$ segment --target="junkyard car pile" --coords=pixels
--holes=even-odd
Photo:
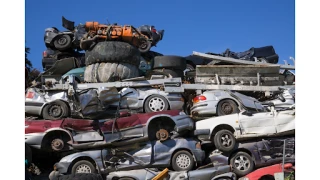
[[[92,22],[76,25],[63,17],[62,24],[68,31],[60,31],[54,27],[46,29],[44,40],[47,48],[43,54],[43,72],[26,91],[25,102],[26,119],[25,124],[26,160],[32,161],[30,157],[31,149],[58,154],[63,158],[54,165],[54,169],[50,174],[49,179],[108,179],[113,180],[172,179],[256,179],[267,175],[278,176],[282,173],[293,178],[295,158],[295,93],[293,72],[287,70],[281,72],[278,63],[278,56],[272,46],[252,49],[238,54],[229,50],[221,54],[205,53],[222,59],[215,60],[193,56],[182,57],[149,51],[164,37],[164,30],[157,30],[151,25],[144,25],[138,28],[128,25],[121,26],[116,24],[109,25]],[[223,58],[252,62],[259,65],[247,65],[225,62]],[[270,166],[270,170],[257,176],[259,168]],[[279,168],[283,163],[287,163],[283,169]],[[271,91],[258,89],[262,86]]]

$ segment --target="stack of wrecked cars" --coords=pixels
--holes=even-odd
[[[43,72],[36,78],[31,86],[26,88],[25,103],[25,143],[28,149],[57,154],[62,158],[55,163],[48,179],[105,179],[116,180],[169,179],[207,179],[216,180],[245,178],[254,177],[249,173],[260,172],[258,168],[288,163],[294,166],[295,160],[295,90],[294,73],[289,73],[296,68],[288,64],[277,64],[279,57],[272,46],[257,48],[251,48],[247,51],[238,53],[228,50],[223,53],[201,53],[195,52],[189,56],[165,55],[149,50],[163,39],[164,30],[157,30],[151,25],[146,25],[136,28],[130,25],[104,24],[89,22],[75,26],[73,22],[62,17],[62,24],[68,31],[61,32],[56,27],[46,28],[44,41],[47,48],[43,54]]]

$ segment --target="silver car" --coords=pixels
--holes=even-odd
[[[167,93],[158,89],[148,88],[124,88],[119,92],[126,92],[131,91],[131,93],[127,94],[122,98],[121,103],[121,108],[129,109],[134,110],[138,112],[153,112],[169,110],[182,110],[184,105],[184,100],[181,94],[175,93]],[[52,91],[42,91],[36,88],[29,88],[27,91],[25,101],[25,114],[32,115],[44,117],[46,119],[59,119],[64,117],[68,117],[74,111],[73,107],[69,102],[68,96],[66,91],[58,91],[60,92]],[[108,105],[117,107],[119,103],[117,100],[112,103]]]
[[[121,147],[120,153],[126,151],[131,156],[124,155],[122,154],[114,156],[112,149],[96,150],[80,152],[63,157],[60,161],[54,165],[56,170],[60,173],[54,173],[52,174],[87,173],[98,173],[103,174],[118,170],[123,170],[140,169],[142,165],[134,162],[133,158],[143,162],[146,167],[151,168],[164,168],[172,166],[173,170],[190,170],[202,163],[205,157],[205,153],[201,148],[200,141],[190,138],[176,138],[163,141],[150,141],[143,144],[127,147]],[[116,167],[110,163],[116,156],[120,160],[116,162]]]
[[[264,111],[265,109],[260,102],[256,99],[252,97],[247,96],[240,93],[224,90],[211,90],[209,91],[204,91],[201,95],[197,96],[193,99],[193,105],[191,108],[191,112],[192,116],[197,117],[210,117],[215,115],[220,116],[238,113],[243,109],[251,109],[259,111]]]

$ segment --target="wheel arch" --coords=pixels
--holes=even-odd
[[[70,116],[71,112],[71,108],[69,104],[66,100],[62,99],[57,99],[49,102],[47,102],[42,106],[41,110],[40,115],[43,116],[43,111],[44,107],[50,104],[51,103],[55,102],[60,101],[66,104],[68,108],[69,114]]]
[[[196,159],[194,155],[190,149],[186,148],[177,148],[179,149],[175,149],[173,153],[171,154],[170,159],[170,166],[172,166],[172,159],[175,154],[180,151],[185,151],[189,152],[192,156],[194,160],[195,164],[196,163]]]
[[[157,95],[162,97],[165,98],[168,104],[168,110],[172,109],[171,108],[170,102],[167,97],[164,96],[158,93],[159,94],[152,93],[154,94],[150,94],[146,96],[143,100],[143,104],[142,102],[143,106],[143,112],[145,112],[145,107],[146,101],[149,97],[153,95]]]
[[[75,158],[74,158],[70,164],[68,168],[68,171],[66,172],[70,173],[71,173],[71,172],[73,165],[82,160],[86,160],[93,164],[93,165],[97,171],[97,173],[100,173],[100,169],[96,167],[98,166],[97,165],[96,161],[91,158],[92,157],[86,156],[79,156]]]
[[[211,140],[213,140],[214,135],[219,131],[225,129],[231,131],[233,134],[236,130],[230,125],[226,124],[221,124],[217,126],[212,129],[210,136]]]
[[[237,149],[233,151],[232,150],[232,154],[231,152],[228,158],[228,164],[230,164],[231,159],[236,153],[240,152],[244,152],[248,154],[249,154],[253,161],[253,165],[255,166],[256,162],[256,160],[252,153],[249,149],[243,148],[239,148]]]
[[[153,127],[151,126],[157,121],[165,122],[164,121],[163,119],[165,119],[165,121],[168,121],[174,123],[174,127],[176,124],[176,122],[172,119],[170,115],[164,114],[159,114],[161,115],[157,115],[150,118],[147,122],[146,126],[147,128],[146,127],[147,131],[146,132],[148,135],[149,137],[149,129]]]
[[[68,139],[73,140],[72,136],[70,132],[64,129],[58,128],[52,128],[45,132],[45,134],[43,138],[42,139],[40,148],[42,149],[45,148],[46,144],[49,139],[47,138],[50,138],[56,134],[62,135],[65,138],[70,138]]]
[[[196,69],[196,65],[190,60],[186,60],[186,63],[191,65],[195,68],[193,69]]]

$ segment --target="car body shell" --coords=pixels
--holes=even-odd
[[[217,107],[219,103],[223,100],[228,100],[226,99],[232,100],[237,104],[240,110],[246,108],[251,109],[255,109],[259,111],[264,111],[265,109],[262,105],[257,99],[241,94],[241,93],[223,90],[209,90],[211,91],[206,91],[201,94],[201,96],[205,96],[207,100],[203,100],[193,104],[191,108],[191,114],[197,114],[197,116],[212,116],[217,114]]]
[[[135,138],[146,139],[148,138],[148,129],[150,122],[160,120],[160,118],[168,118],[175,123],[175,127],[170,127],[174,129],[177,133],[194,129],[194,122],[190,117],[177,110],[170,110],[168,111],[157,112],[138,114],[132,114],[128,116],[118,118],[115,122],[115,128],[113,133],[112,130],[114,119],[91,120],[85,119],[77,119],[69,118],[57,120],[25,120],[25,143],[35,148],[42,149],[44,139],[48,134],[56,132],[62,132],[68,135],[73,143],[75,142],[79,143],[84,142],[104,142],[111,143],[115,141]]]
[[[176,138],[174,139],[170,139],[162,142],[158,141],[149,141],[145,143],[142,143],[137,146],[129,148],[127,152],[136,159],[138,159],[143,162],[145,167],[152,168],[164,167],[169,167],[171,163],[171,159],[174,153],[182,150],[186,150],[190,152],[194,157],[196,164],[200,164],[204,160],[205,156],[205,152],[195,146],[199,141],[195,139],[189,138]],[[55,164],[60,174],[65,174],[70,173],[70,165],[75,163],[76,160],[81,159],[89,159],[92,161],[94,161],[99,173],[107,173],[112,172],[118,170],[125,170],[140,169],[141,165],[134,162],[132,158],[125,155],[116,155],[124,160],[120,161],[116,168],[108,165],[105,161],[109,161],[113,156],[111,153],[112,149],[104,149],[102,150],[95,150],[79,152],[65,156],[59,162]]]
[[[255,166],[257,168],[275,164],[277,163],[281,163],[283,159],[283,150],[284,140],[286,140],[285,149],[285,162],[295,162],[295,138],[291,136],[287,137],[275,138],[269,138],[252,141],[253,140],[236,143],[236,147],[232,151],[228,152],[213,151],[209,157],[210,161],[215,165],[213,166],[219,166],[228,165],[233,155],[238,152],[245,152],[249,154],[252,158]]]
[[[272,103],[273,104],[275,109],[277,110],[280,109],[289,108],[294,105],[295,105],[295,88],[287,88],[281,93],[282,97],[283,95],[284,101],[281,101],[280,98],[276,98],[272,100],[266,101],[265,100],[264,104]]]
[[[122,98],[121,103],[121,108],[123,108],[137,111],[138,112],[144,112],[144,106],[146,99],[152,95],[159,95],[163,97],[168,102],[170,110],[182,110],[184,106],[184,100],[180,94],[176,93],[167,93],[163,91],[157,89],[149,88],[124,88],[120,91],[124,91],[128,90],[133,92]],[[42,92],[36,88],[29,88],[28,91],[33,92],[34,96],[30,98],[26,97],[25,100],[25,113],[31,115],[42,116],[42,112],[44,107],[49,103],[58,100],[64,101],[69,107],[73,112],[73,107],[68,103],[69,101],[66,91],[50,91]],[[115,102],[109,105],[117,108],[119,103]]]
[[[209,118],[204,120],[196,121],[196,129],[210,129],[210,136],[199,136],[200,139],[204,141],[210,141],[215,134],[219,128],[232,130],[236,139],[242,139],[273,136],[278,136],[285,135],[294,134],[295,128],[295,108],[290,110],[283,110],[285,111],[274,110],[267,112],[252,113],[249,111],[243,111],[239,113],[235,114]]]

